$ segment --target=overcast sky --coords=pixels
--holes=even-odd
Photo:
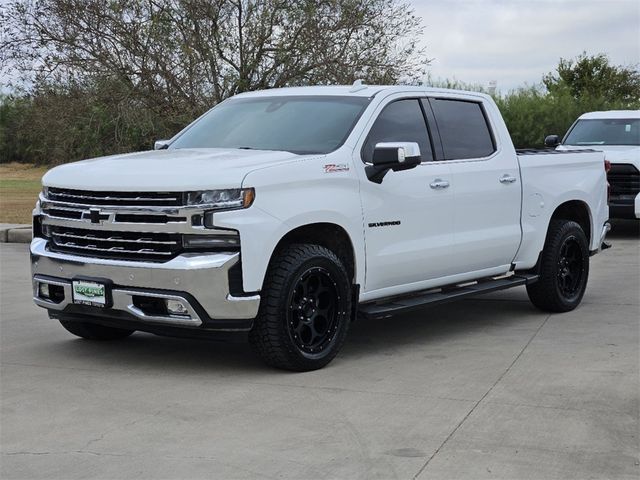
[[[492,80],[496,80],[500,91],[506,91],[526,83],[530,85],[539,83],[543,74],[554,70],[560,58],[574,58],[585,50],[588,54],[607,53],[614,64],[630,65],[640,63],[640,0],[409,0],[424,23],[423,43],[426,48],[428,57],[433,58],[430,69],[432,78],[454,78],[461,81],[486,85]]]
[[[424,32],[421,42],[426,48],[427,56],[433,59],[429,71],[433,79],[453,79],[487,86],[490,81],[495,80],[499,90],[504,92],[525,84],[533,85],[540,82],[542,75],[555,69],[560,58],[573,58],[585,51],[590,54],[607,53],[614,65],[640,65],[640,0],[407,0],[423,20]],[[0,77],[0,91],[7,78]],[[7,4],[8,0],[0,0],[0,6]]]

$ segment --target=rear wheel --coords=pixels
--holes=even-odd
[[[295,244],[286,247],[274,257],[268,272],[259,313],[249,337],[251,345],[267,364],[280,368],[297,371],[315,370],[328,364],[337,354],[345,341],[350,321],[351,301],[351,286],[346,269],[333,252],[321,246],[308,244]]]
[[[582,228],[578,223],[566,220],[553,220],[550,225],[539,268],[540,278],[536,283],[527,286],[527,292],[532,303],[537,307],[543,310],[553,312],[565,312],[575,309],[581,301],[586,288],[589,271],[589,254],[588,241]]]
[[[134,330],[123,329],[95,324],[87,322],[66,320],[60,319],[61,325],[69,332],[77,336],[85,339],[103,341],[123,339],[134,333]]]

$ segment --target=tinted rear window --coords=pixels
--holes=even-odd
[[[482,108],[479,103],[454,100],[432,99],[431,103],[441,138],[445,160],[463,159],[487,157],[495,151],[495,145]]]

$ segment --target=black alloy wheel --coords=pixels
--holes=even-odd
[[[580,303],[585,292],[589,273],[589,249],[587,236],[581,226],[574,221],[559,219],[555,219],[550,222],[544,247],[540,257],[538,268],[539,279],[535,283],[527,285],[527,291],[529,298],[534,305],[542,310],[552,312],[565,312],[575,309]]]
[[[302,353],[311,354],[321,352],[334,341],[338,321],[340,298],[336,282],[331,278],[331,274],[326,269],[319,267],[313,267],[301,274],[290,293],[287,320],[289,334],[293,342]]]
[[[581,247],[576,237],[572,235],[565,239],[560,248],[558,263],[558,286],[561,295],[568,299],[574,297],[579,293],[585,268],[584,267],[583,257]]]
[[[351,320],[351,281],[344,265],[334,252],[322,246],[313,244],[292,244],[283,247],[271,260],[262,291],[260,308],[249,336],[250,344],[266,363],[274,367],[295,371],[308,371],[322,368],[336,356],[345,341]]]

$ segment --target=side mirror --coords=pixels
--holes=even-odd
[[[168,148],[170,144],[170,140],[158,140],[154,142],[154,150],[163,150]]]
[[[382,142],[375,145],[372,161],[372,165],[366,167],[366,174],[370,181],[380,184],[386,174],[389,170],[398,171],[406,170],[414,168],[421,163],[421,158],[419,145],[414,142]]]
[[[560,143],[560,139],[558,135],[549,135],[545,137],[544,142],[545,146],[551,148],[556,147],[561,144]]]

